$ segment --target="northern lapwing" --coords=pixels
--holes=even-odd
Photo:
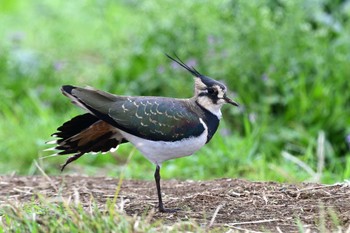
[[[52,135],[58,138],[54,141],[56,145],[54,149],[59,150],[58,155],[72,154],[61,168],[62,172],[66,166],[86,153],[93,152],[105,152],[116,149],[121,144],[130,142],[150,161],[156,165],[155,178],[159,203],[158,207],[160,212],[173,212],[177,210],[166,209],[163,205],[160,183],[160,167],[163,162],[172,159],[191,155],[211,140],[218,127],[221,116],[221,108],[225,102],[238,107],[238,104],[226,96],[227,89],[225,85],[200,73],[193,67],[187,65],[176,56],[176,59],[166,55],[193,75],[195,80],[194,97],[185,99],[147,96],[119,96],[95,89],[76,87],[69,85],[62,86],[61,90],[64,95],[71,99],[73,103],[87,111],[86,114],[79,115],[68,121],[58,128],[57,132]]]

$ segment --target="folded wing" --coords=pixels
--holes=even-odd
[[[185,101],[174,101],[171,99],[166,99],[162,97],[127,97],[114,95],[101,91],[83,88],[79,88],[70,86],[63,86],[62,90],[65,95],[72,99],[72,102],[84,108],[100,119],[126,132],[136,136],[156,141],[172,141],[179,140],[193,136],[197,136],[204,132],[204,127],[197,116]]]

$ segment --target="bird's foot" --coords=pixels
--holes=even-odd
[[[174,209],[170,209],[162,207],[159,207],[159,212],[164,213],[175,213],[179,211],[181,211],[181,209],[179,208]]]

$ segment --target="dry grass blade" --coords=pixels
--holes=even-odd
[[[314,172],[312,168],[302,161],[296,157],[289,153],[285,151],[283,151],[282,154],[283,157],[288,160],[294,163],[306,171],[310,176],[314,177],[318,174],[315,172]]]
[[[123,169],[122,170],[120,174],[120,176],[117,187],[115,191],[114,197],[113,199],[113,203],[116,204],[118,195],[119,195],[120,190],[123,182],[124,177],[125,165],[126,167],[129,163],[132,157],[136,151],[136,150],[134,147],[133,150],[131,150],[129,154],[126,162]]]
[[[212,227],[216,218],[217,215],[220,210],[225,204],[222,204],[218,206],[215,211],[208,226],[208,227]]]
[[[231,228],[239,231],[240,232],[256,233],[264,233],[260,231],[255,231],[253,230],[240,227],[234,226],[228,226]]]
[[[244,225],[253,224],[258,224],[272,222],[282,221],[279,219],[266,219],[262,220],[250,221],[242,222],[238,222],[225,224],[228,226]]]
[[[325,161],[325,133],[322,131],[320,131],[318,136],[317,143],[317,173],[318,181],[320,181],[324,167]]]
[[[53,181],[45,172],[37,162],[38,161],[34,160],[35,165],[41,173],[50,184],[55,190],[57,193],[59,189],[58,188]]]

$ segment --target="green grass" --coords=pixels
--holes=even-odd
[[[75,1],[71,2],[51,1],[2,1],[0,12],[0,134],[0,174],[16,173],[21,174],[31,174],[38,173],[32,161],[48,154],[43,152],[44,144],[59,125],[82,111],[73,106],[58,90],[62,84],[87,85],[122,95],[159,95],[177,97],[191,97],[193,81],[185,71],[174,67],[163,53],[176,53],[187,62],[194,62],[197,69],[203,73],[225,82],[231,91],[230,96],[242,105],[241,110],[224,106],[223,111],[224,118],[218,132],[209,144],[193,156],[165,163],[161,173],[164,178],[195,179],[208,179],[218,177],[240,177],[256,180],[303,181],[315,178],[297,164],[281,156],[285,152],[292,155],[315,172],[324,159],[324,165],[319,172],[319,181],[327,184],[350,178],[350,154],[349,150],[350,120],[349,64],[350,42],[350,8],[347,2],[326,0],[302,1],[190,1],[182,2],[166,0],[160,1]],[[117,176],[132,147],[126,145],[121,147],[117,154],[100,156],[86,155],[77,162],[85,173]],[[153,166],[137,152],[126,170],[126,178],[153,179]],[[50,174],[58,174],[58,167],[66,158],[43,159],[40,165]],[[66,172],[74,172],[79,167],[69,166]],[[319,134],[324,134],[324,143],[318,143]]]
[[[143,216],[129,216],[125,214],[121,208],[116,205],[113,201],[108,202],[103,210],[96,205],[95,200],[91,200],[89,207],[84,208],[81,203],[72,204],[69,200],[64,199],[53,202],[42,197],[37,201],[22,205],[10,204],[3,208],[0,213],[1,219],[0,232],[29,232],[33,233],[46,232],[58,232],[62,233],[67,232],[154,232],[206,232],[194,221],[180,221],[172,225],[167,225],[160,221],[152,221],[153,211]]]

